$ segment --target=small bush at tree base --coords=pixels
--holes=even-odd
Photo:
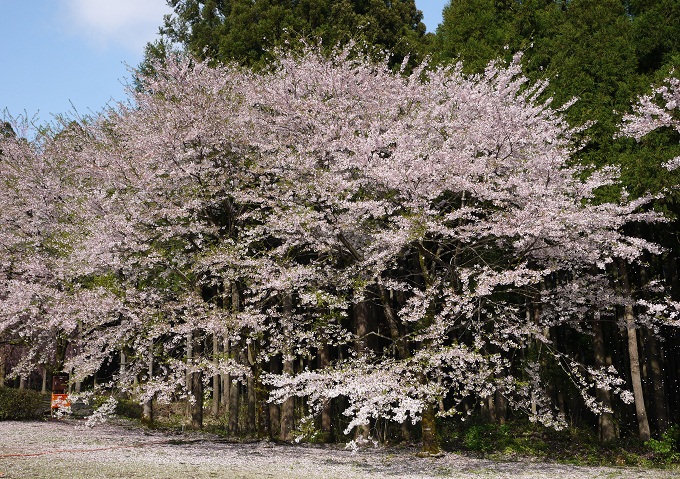
[[[644,444],[635,438],[629,438],[606,442],[601,442],[590,429],[574,427],[559,431],[522,419],[513,419],[502,425],[492,422],[482,416],[474,416],[463,422],[446,419],[441,420],[442,444],[445,449],[451,451],[467,451],[491,458],[501,458],[511,456],[523,456],[536,457],[581,465],[593,465],[598,466],[611,465],[646,466],[669,464],[678,461],[680,455],[674,445],[680,444],[674,427],[659,441],[652,440]],[[673,433],[677,439],[673,443]]]
[[[49,400],[48,396],[32,390],[22,390],[4,387],[0,387],[0,420],[27,420],[40,418],[49,411]]]
[[[128,399],[118,399],[116,410],[117,415],[131,419],[141,419],[142,415],[142,407],[139,402]]]
[[[644,444],[654,453],[654,459],[658,462],[669,464],[671,463],[680,462],[680,426],[674,425],[665,432],[659,440],[651,439]]]

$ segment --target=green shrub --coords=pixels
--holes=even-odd
[[[487,423],[485,424],[475,424],[464,431],[462,443],[465,448],[471,451],[486,453],[498,450],[500,445],[504,442],[508,432],[507,426],[501,426],[494,424]]]
[[[118,399],[116,410],[116,414],[119,416],[131,419],[141,419],[142,415],[142,407],[139,402],[128,399]]]
[[[531,422],[525,419],[513,419],[502,425],[493,422],[481,415],[476,415],[463,422],[454,418],[445,418],[441,421],[442,447],[449,451],[469,451],[493,458],[524,456],[537,457],[583,465],[612,465],[651,466],[650,458],[657,464],[668,464],[680,461],[680,453],[677,448],[680,443],[680,427],[673,428],[659,441],[652,440],[644,444],[634,437],[605,442],[599,441],[595,432],[590,429],[573,427],[558,431]]]
[[[660,440],[651,439],[644,444],[654,453],[654,459],[656,461],[668,464],[678,462],[680,462],[680,427],[676,425],[669,428],[662,436]]]
[[[45,414],[49,412],[49,396],[40,393],[32,390],[22,390],[5,387],[0,387],[0,420],[27,420],[40,418]]]

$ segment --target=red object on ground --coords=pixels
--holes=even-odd
[[[51,409],[67,408],[71,406],[71,404],[67,394],[57,394],[53,393],[51,400]]]
[[[67,393],[68,385],[68,375],[63,373],[59,374],[54,374],[52,382],[51,410],[53,414],[56,410],[70,408],[71,404]]]

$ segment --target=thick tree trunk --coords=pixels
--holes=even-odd
[[[670,251],[664,255],[664,261],[667,281],[671,285],[670,292],[674,300],[678,300],[680,297],[680,283],[677,265],[676,261],[676,257],[673,251]]]
[[[220,407],[224,414],[229,415],[229,398],[231,382],[231,377],[225,373],[219,376],[221,381]],[[232,310],[232,300],[233,294],[232,289],[232,284],[227,281],[223,281],[223,288],[222,305],[225,310]],[[229,339],[224,339],[221,346],[224,353],[225,359],[230,357]]]
[[[189,423],[191,415],[191,406],[190,401],[192,393],[192,377],[191,373],[193,357],[193,335],[192,331],[187,333],[185,353],[186,359],[186,369],[185,380],[187,395],[187,401],[185,411],[185,422]]]
[[[269,403],[269,418],[270,424],[269,428],[271,437],[281,437],[280,430],[281,432],[281,410],[280,405],[272,402],[273,403]],[[281,374],[281,363],[279,358],[272,358],[270,362],[270,373],[275,374]]]
[[[495,397],[494,403],[496,420],[500,425],[504,425],[506,423],[508,402],[506,398],[502,393],[502,392],[497,390],[494,395]]]
[[[281,406],[280,431],[280,439],[284,441],[290,441],[293,439],[294,423],[294,399],[292,397],[285,400]],[[294,375],[294,364],[289,350],[285,350],[283,356],[283,373],[292,376]],[[283,298],[283,311],[284,315],[288,316],[292,315],[292,297],[286,293]]]
[[[263,439],[271,437],[271,429],[268,398],[268,391],[261,381],[261,377],[264,365],[256,361],[255,360],[254,371],[254,388],[256,404],[257,433],[258,439]]]
[[[187,333],[186,344],[186,371],[185,378],[186,388],[188,395],[186,406],[185,415],[185,420],[189,422],[191,415],[191,405],[190,400],[193,392],[192,389],[192,372],[191,374],[194,353],[193,350],[193,334],[191,331]]]
[[[379,284],[378,287],[381,301],[384,313],[390,332],[391,338],[396,348],[398,358],[402,360],[408,358],[409,354],[408,347],[401,331],[393,308],[391,302],[390,294],[383,285]]]
[[[495,394],[491,394],[485,399],[487,400],[482,401],[481,405],[483,416],[487,416],[490,421],[495,423],[497,420],[495,402]]]
[[[284,401],[281,406],[281,412],[280,425],[281,433],[280,438],[284,441],[290,441],[293,439],[294,421],[294,398],[290,397]],[[292,376],[294,373],[293,361],[289,359],[284,358],[283,363],[283,372]]]
[[[622,260],[618,261],[619,274],[624,295],[629,301],[624,307],[624,321],[628,342],[628,350],[631,379],[633,390],[636,414],[640,439],[646,441],[650,439],[651,435],[644,398],[643,386],[641,375],[637,332],[633,307],[632,302],[632,293],[626,263]]]
[[[592,321],[592,327],[594,335],[594,363],[597,368],[605,368],[607,365],[604,338],[601,321],[598,313]],[[598,419],[598,434],[601,441],[611,441],[617,437],[617,430],[612,412],[605,412],[600,415]],[[598,399],[606,408],[611,409],[612,403],[611,391],[607,389],[598,389],[596,393]]]
[[[327,443],[331,443],[333,438],[332,423],[331,404],[329,400],[324,406],[321,413],[321,420],[322,442]],[[318,348],[318,352],[319,368],[323,370],[329,366],[330,362],[330,353],[328,344],[325,344]]]
[[[142,424],[149,426],[153,425],[154,421],[153,399],[149,399],[143,403],[142,419],[141,420]]]
[[[269,433],[271,438],[280,437],[281,425],[281,408],[279,404],[271,403],[268,404],[269,410]]]
[[[664,373],[662,366],[664,359],[664,353],[660,343],[652,331],[650,331],[647,338],[649,347],[649,363],[651,372],[653,389],[654,407],[658,432],[660,435],[666,432],[669,426],[669,422]]]
[[[356,353],[359,358],[366,356],[368,352],[367,336],[369,331],[369,311],[368,302],[365,300],[354,305],[353,310],[353,316],[356,334],[355,347]],[[357,428],[356,433],[357,437],[362,436],[366,439],[370,434],[370,425],[362,425]]]
[[[665,385],[665,376],[662,365],[664,361],[664,352],[658,339],[653,331],[646,329],[646,340],[648,364],[647,377],[651,379],[652,394],[655,419],[656,419],[657,433],[660,435],[667,431],[669,423]],[[644,288],[649,282],[647,267],[641,265],[639,278],[641,286]],[[643,289],[644,295],[644,299],[649,300],[649,295],[647,289]],[[657,268],[661,269],[661,265],[657,264]]]
[[[228,406],[229,414],[228,429],[230,435],[236,435],[239,433],[240,395],[240,383],[234,383],[231,375],[229,378],[229,408]],[[233,312],[236,313],[240,310],[240,294],[238,289],[238,285],[235,282],[230,284],[231,298],[231,307]],[[230,343],[228,347],[232,348],[229,351],[232,357],[239,360],[240,356],[237,351],[242,347],[242,344],[238,344]]]
[[[4,351],[0,356],[0,387],[4,386],[6,378],[6,357],[4,353]]]
[[[367,337],[369,330],[368,316],[369,318],[368,304],[366,301],[362,301],[354,305],[353,310],[354,314],[353,314],[356,332],[355,349],[359,357],[365,356],[368,352]]]
[[[636,415],[638,422],[639,436],[641,440],[646,441],[650,439],[651,435],[644,399],[643,386],[641,377],[637,332],[634,322],[633,308],[630,304],[625,306],[624,316],[626,324],[626,330],[628,341],[628,345],[631,379],[633,390],[635,405]]]
[[[240,384],[231,382],[229,390],[229,413],[228,428],[229,434],[233,436],[239,434],[239,421],[240,393],[239,395]]]
[[[63,338],[58,336],[56,340],[55,365],[54,372],[63,372],[63,369],[66,355],[66,351],[68,347],[68,341]]]
[[[231,383],[231,377],[225,374],[221,376],[221,391],[220,400],[222,412],[228,416],[229,412],[229,398]]]
[[[378,289],[385,317],[390,331],[390,335],[396,350],[398,359],[403,360],[409,358],[409,350],[408,345],[399,326],[396,315],[392,306],[391,301],[390,293],[382,284],[378,284]],[[401,423],[401,433],[403,442],[408,442],[411,440],[409,428],[407,422]]]
[[[257,408],[256,381],[256,377],[254,355],[252,349],[252,343],[247,345],[246,349],[244,352],[244,363],[249,365],[251,373],[247,379],[247,403],[246,426],[248,433],[255,434],[257,430],[256,420],[257,416],[256,412]]]
[[[217,417],[219,414],[221,401],[220,400],[220,392],[221,378],[219,374],[215,374],[212,378],[212,397],[211,412],[213,416]],[[212,342],[213,364],[215,365],[216,369],[219,364],[219,338],[217,334],[213,334]]]
[[[231,375],[226,374],[222,376],[222,405],[224,414],[229,418],[232,412],[231,405],[230,396],[231,398],[232,379]],[[230,344],[229,340],[225,340],[224,345],[224,350],[226,357],[230,357],[231,350],[230,349]]]
[[[192,375],[192,395],[195,401],[191,401],[191,429],[202,429],[203,425],[203,388],[202,373],[198,372],[194,372]]]
[[[142,423],[148,426],[153,425],[154,420],[153,401],[153,397],[149,397],[143,404],[142,419]],[[149,354],[148,365],[148,381],[152,380],[153,374],[153,367],[154,365],[153,354],[150,348]]]
[[[423,450],[422,455],[437,455],[441,453],[439,439],[436,424],[436,412],[432,403],[427,403],[422,415],[421,424]],[[418,260],[424,282],[426,286],[432,285],[432,281],[428,269],[424,253],[425,249],[421,244],[418,256]],[[423,372],[420,378],[421,384],[426,384],[428,380]],[[427,342],[423,342],[423,348],[426,349],[430,346]],[[425,327],[432,319],[427,317]]]
[[[187,403],[187,410],[190,422],[190,428],[195,429],[202,429],[203,425],[203,388],[202,373],[199,371],[194,371],[195,364],[202,351],[202,342],[195,339],[190,332],[187,337],[187,363],[189,367],[187,375],[187,384],[189,393],[189,397]]]
[[[257,432],[259,440],[260,439],[272,438],[271,428],[270,411],[269,404],[267,401],[268,398],[265,394],[265,390],[258,376],[256,383],[256,395],[258,396],[257,409]]]
[[[441,454],[440,444],[436,426],[436,415],[434,405],[428,404],[423,412],[421,421],[422,427],[422,451],[419,455],[430,456],[435,456]]]

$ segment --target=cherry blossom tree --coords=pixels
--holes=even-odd
[[[16,125],[17,134],[6,134],[0,137],[0,177],[3,184],[0,243],[3,247],[2,267],[0,271],[2,311],[0,315],[0,332],[5,340],[23,347],[24,355],[11,373],[26,378],[37,365],[56,373],[63,368],[67,354],[72,353],[79,333],[80,315],[87,306],[89,293],[81,291],[74,279],[82,273],[70,262],[70,255],[88,233],[79,211],[88,208],[82,190],[88,180],[81,166],[72,161],[72,151],[62,149],[66,146],[71,147],[69,126],[53,138],[45,131],[32,141],[26,141],[27,123],[19,121]]]
[[[561,425],[542,390],[539,363],[529,363],[517,377],[506,354],[537,347],[565,367],[581,388],[587,402],[596,410],[602,409],[587,391],[591,375],[620,392],[621,381],[602,371],[588,370],[556,349],[545,331],[552,326],[585,319],[585,310],[596,311],[610,295],[603,294],[586,305],[578,300],[595,264],[601,271],[617,257],[633,259],[644,249],[656,250],[653,245],[621,234],[620,227],[631,221],[651,221],[655,216],[633,213],[644,202],[599,205],[594,202],[594,191],[614,181],[614,171],[590,172],[569,166],[571,132],[558,113],[535,101],[544,85],[529,87],[520,73],[517,60],[507,68],[492,63],[482,77],[465,77],[459,68],[418,71],[407,77],[393,75],[383,68],[347,61],[337,65],[318,58],[306,64],[287,57],[274,75],[264,77],[257,103],[266,116],[257,129],[269,156],[275,158],[276,166],[298,178],[293,205],[284,203],[292,194],[276,191],[275,199],[283,208],[280,230],[291,235],[291,217],[305,214],[290,238],[279,233],[286,261],[298,259],[289,252],[300,251],[304,240],[315,253],[302,255],[309,268],[309,257],[324,258],[335,251],[336,262],[346,265],[340,280],[332,280],[333,292],[345,290],[344,298],[358,302],[373,284],[377,290],[401,293],[406,299],[390,314],[393,304],[386,304],[385,316],[398,322],[392,341],[398,346],[400,331],[408,331],[406,355],[396,359],[382,352],[337,363],[333,369],[271,379],[282,396],[297,394],[312,397],[320,407],[330,396],[350,396],[350,429],[378,417],[423,419],[423,438],[427,444],[426,425],[433,425],[433,412],[457,414],[456,405],[472,396],[485,398],[498,389],[517,406],[545,424]],[[528,313],[535,302],[544,305],[541,316]],[[569,287],[555,283],[554,278],[569,276]],[[542,298],[558,299],[563,308],[557,309]],[[261,134],[272,124],[276,126],[271,136]]]
[[[656,214],[638,211],[647,199],[599,204],[596,191],[616,181],[616,170],[579,167],[570,162],[575,132],[549,104],[537,101],[546,85],[530,85],[521,73],[518,56],[509,66],[493,62],[482,75],[466,76],[460,66],[420,68],[407,74],[368,61],[349,47],[329,58],[311,47],[302,55],[278,53],[278,64],[257,74],[234,65],[214,68],[190,58],[172,58],[157,66],[132,94],[133,101],[55,137],[44,150],[21,153],[35,163],[68,158],[69,170],[69,201],[57,200],[54,205],[78,205],[76,226],[59,270],[77,287],[78,301],[56,296],[54,310],[76,322],[71,331],[78,342],[67,364],[82,378],[126,355],[111,385],[136,393],[142,402],[186,397],[200,408],[210,377],[220,375],[247,385],[249,423],[256,422],[255,400],[281,403],[281,436],[288,440],[292,419],[291,397],[302,397],[320,415],[334,398],[345,398],[346,432],[370,430],[378,421],[421,422],[425,452],[436,453],[435,415],[463,415],[480,402],[498,394],[533,420],[556,427],[565,425],[545,389],[545,362],[560,366],[581,391],[585,404],[597,413],[609,410],[596,397],[596,388],[605,388],[631,399],[615,369],[585,365],[554,341],[549,331],[559,327],[587,335],[593,318],[623,301],[603,278],[606,267],[618,259],[633,261],[644,251],[657,252],[655,245],[623,233],[624,225],[658,220]],[[54,214],[47,224],[61,225]],[[20,197],[32,197],[27,187]]]

